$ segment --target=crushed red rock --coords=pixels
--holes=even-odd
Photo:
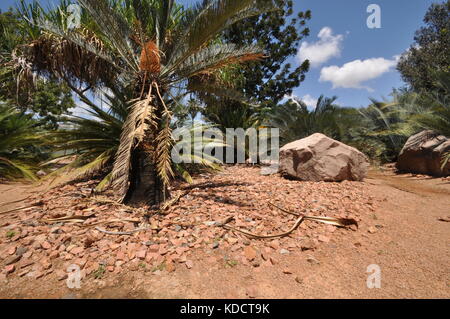
[[[336,227],[307,221],[287,237],[268,240],[255,240],[216,226],[218,221],[231,217],[235,220],[228,225],[258,234],[271,234],[283,232],[295,223],[296,217],[282,212],[268,205],[272,203],[287,210],[306,215],[351,218],[361,223],[361,217],[376,209],[376,202],[362,183],[345,181],[340,183],[289,181],[277,175],[261,176],[259,167],[230,166],[215,174],[203,174],[197,177],[194,184],[176,183],[172,188],[173,193],[189,192],[162,214],[148,207],[133,208],[115,203],[113,193],[103,194],[101,198],[91,196],[96,181],[81,182],[53,189],[43,194],[37,194],[27,200],[30,205],[39,201],[42,205],[0,216],[0,264],[2,276],[25,276],[35,278],[44,278],[55,271],[57,277],[62,281],[66,277],[68,266],[75,264],[79,266],[83,275],[97,277],[128,270],[175,271],[180,263],[189,270],[195,266],[192,257],[194,251],[202,250],[208,254],[213,250],[222,252],[221,264],[232,266],[236,262],[253,267],[276,264],[279,259],[330,243],[338,233],[345,235],[349,228],[336,231]],[[113,232],[130,232],[147,224],[146,229],[126,235],[114,235],[103,232],[98,229]],[[77,219],[77,223],[69,223],[66,217]]]

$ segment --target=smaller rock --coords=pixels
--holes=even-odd
[[[278,240],[273,240],[275,241],[270,242],[269,246],[275,250],[278,250],[280,248],[280,244]]]
[[[76,247],[74,248],[70,251],[73,255],[77,255],[83,252],[84,250],[84,248],[80,247]]]
[[[313,264],[320,264],[320,262],[312,256],[308,256],[306,260],[310,263]]]
[[[68,276],[67,272],[65,272],[61,270],[57,271],[56,273],[58,281],[61,281],[67,278]]]
[[[271,257],[269,257],[270,264],[274,265],[278,263],[279,262],[275,259]]]
[[[252,299],[257,297],[258,293],[258,291],[256,287],[252,286],[251,286],[246,289],[246,294],[249,298],[253,298]]]
[[[283,271],[284,274],[292,274],[292,271],[288,268],[284,268]]]
[[[28,248],[24,247],[19,247],[16,251],[16,255],[19,256],[23,256],[28,250]]]
[[[5,274],[9,274],[14,272],[16,268],[14,264],[10,264],[12,265],[7,265],[4,269]]]
[[[322,235],[320,235],[319,234],[318,239],[320,242],[328,243],[330,241],[330,237]]]
[[[373,234],[377,232],[377,228],[372,226],[368,228],[368,232],[371,234]]]
[[[45,241],[41,243],[41,247],[46,250],[51,249],[52,246],[51,245],[48,241]]]
[[[145,250],[141,250],[136,253],[136,257],[140,259],[145,259],[147,251]]]
[[[30,269],[26,269],[24,270],[18,274],[19,277],[23,277],[29,273],[30,271]]]
[[[289,251],[285,249],[281,249],[280,252],[280,254],[285,255],[287,255],[291,253]]]
[[[190,260],[186,260],[185,264],[188,269],[191,269],[193,266],[193,262]]]
[[[150,246],[149,245],[148,251],[152,253],[156,253],[158,252],[160,248],[159,245],[155,244]]]
[[[15,255],[13,255],[6,259],[5,264],[6,265],[10,265],[15,263],[21,259],[21,256]]]
[[[166,271],[170,273],[175,271],[175,266],[173,262],[171,261],[170,261],[166,263],[166,268],[165,266]]]
[[[8,252],[9,255],[14,255],[16,252],[16,247],[14,246],[12,247],[10,247],[7,252]]]
[[[255,259],[256,257],[256,253],[255,249],[250,246],[246,246],[244,249],[244,254],[247,259],[247,260],[251,261]]]

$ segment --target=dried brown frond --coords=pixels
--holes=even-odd
[[[116,78],[117,71],[112,68],[110,62],[103,59],[97,54],[87,50],[71,41],[49,33],[44,33],[39,38],[28,45],[23,46],[19,49],[18,58],[25,59],[38,73],[45,74],[58,75],[73,83],[84,82],[92,86],[104,83],[109,83]],[[77,30],[87,44],[88,43],[100,53],[105,52],[103,42],[91,32],[85,29]]]
[[[156,90],[159,98],[164,108],[162,116],[164,120],[164,126],[157,136],[156,139],[156,167],[157,173],[164,186],[168,186],[170,180],[173,176],[171,157],[171,150],[173,142],[172,135],[172,130],[170,124],[172,118],[172,114],[168,109],[160,93],[158,86],[156,84]]]
[[[127,118],[123,126],[119,148],[116,157],[112,173],[112,183],[119,191],[123,200],[127,193],[129,185],[129,178],[131,166],[131,160],[132,150],[142,142],[145,136],[146,131],[150,128],[154,128],[157,126],[156,121],[155,109],[153,103],[152,91],[151,87],[146,98],[142,100],[138,99],[131,101],[130,113]]]

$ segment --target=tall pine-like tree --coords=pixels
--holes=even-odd
[[[432,4],[428,10],[424,18],[425,26],[416,31],[414,38],[415,42],[408,51],[403,54],[397,67],[402,76],[403,80],[409,84],[411,88],[417,92],[423,90],[430,91],[436,89],[435,83],[435,72],[450,72],[450,0],[448,0],[440,4]]]
[[[289,0],[277,0],[278,10],[265,13],[259,16],[246,19],[227,29],[222,35],[223,42],[239,45],[244,45],[257,42],[265,51],[266,57],[260,61],[249,63],[232,72],[238,75],[238,80],[234,84],[234,90],[238,91],[261,106],[255,109],[245,104],[226,98],[220,98],[202,95],[201,99],[205,102],[206,106],[203,112],[205,118],[223,127],[247,127],[251,125],[252,115],[261,110],[278,104],[286,95],[290,95],[294,88],[298,87],[305,78],[305,74],[309,69],[309,60],[304,61],[298,68],[286,62],[288,58],[296,55],[300,41],[309,34],[309,30],[306,26],[307,21],[311,18],[311,11],[307,11],[294,14],[293,1]]]

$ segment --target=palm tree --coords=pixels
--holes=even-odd
[[[283,144],[299,139],[303,138],[315,133],[322,133],[332,138],[340,139],[340,130],[337,119],[340,109],[334,102],[338,97],[327,98],[322,95],[318,99],[314,110],[309,110],[306,104],[301,100],[297,98],[292,99],[282,105],[274,107],[273,111],[268,116],[268,125],[280,129],[280,137]]]
[[[83,99],[87,105],[83,108],[84,114],[66,116],[61,118],[62,127],[56,131],[51,131],[45,134],[45,144],[55,151],[52,159],[42,165],[46,166],[69,159],[73,159],[70,163],[50,173],[47,178],[52,179],[55,186],[78,179],[96,176],[103,177],[95,190],[100,192],[110,185],[112,176],[111,172],[114,164],[114,158],[120,144],[121,131],[124,123],[128,116],[127,100],[129,99],[127,92],[116,92],[112,94],[103,91],[102,108],[87,98]],[[203,138],[198,140],[199,135],[194,132],[198,130],[204,132],[212,127],[207,125],[192,123],[192,125],[180,126],[179,119],[171,124],[172,129],[177,128],[180,134],[191,136],[190,140],[175,141],[181,143],[191,143],[189,149],[194,149],[195,143],[200,143],[204,146],[215,147],[219,146],[215,140]],[[191,167],[185,163],[173,164],[173,169],[176,174],[187,182],[192,182],[192,178],[189,172]],[[192,158],[186,158],[187,162],[196,159],[202,167],[219,169],[212,159],[205,156],[201,159],[195,158],[191,154]]]
[[[392,94],[392,100],[383,102],[371,99],[372,103],[366,108],[360,110],[360,112],[366,120],[366,124],[369,131],[366,137],[368,139],[374,137],[385,143],[384,159],[388,161],[396,160],[396,159],[407,139],[411,136],[423,130],[432,130],[443,135],[450,136],[450,77],[449,73],[441,72],[437,72],[434,76],[435,87],[438,88],[435,92],[415,92],[408,90],[394,90]],[[448,161],[444,155],[443,166]]]
[[[45,12],[37,3],[28,6],[22,3],[22,12],[29,21],[27,27],[32,38],[31,44],[20,48],[20,55],[41,75],[52,75],[64,80],[79,94],[90,89],[123,87],[132,92],[133,98],[127,102],[128,114],[124,123],[111,177],[114,186],[118,189],[122,201],[135,203],[144,202],[156,204],[167,198],[169,181],[173,174],[170,155],[172,145],[171,130],[172,110],[167,103],[174,89],[188,88],[190,82],[204,76],[214,76],[219,70],[230,65],[260,59],[263,55],[260,48],[255,45],[240,47],[215,41],[220,32],[241,19],[259,14],[273,8],[272,1],[240,0],[207,0],[186,11],[172,0],[78,0],[82,10],[81,25],[74,29],[68,28],[67,9],[68,1],[62,0],[59,9]]]
[[[36,180],[34,169],[38,161],[36,154],[33,149],[33,147],[39,139],[36,133],[36,128],[37,124],[30,115],[26,115],[7,105],[0,101],[0,177],[13,178],[23,177],[32,180]]]

